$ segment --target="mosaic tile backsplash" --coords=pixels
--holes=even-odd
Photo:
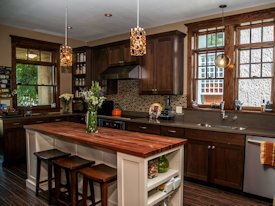
[[[118,103],[123,110],[141,112],[146,112],[150,109],[149,108],[152,103],[156,102],[160,103],[164,108],[165,105],[166,95],[139,95],[139,80],[119,80],[118,83],[118,94],[116,95],[109,95],[107,96],[108,100],[112,100],[116,103]],[[181,106],[184,108],[186,108],[187,103],[185,95],[171,95],[171,105],[174,111],[176,108],[176,106]]]

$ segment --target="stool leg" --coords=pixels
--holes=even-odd
[[[102,183],[100,184],[101,192],[101,206],[107,206],[108,198],[108,183]]]
[[[92,180],[89,181],[90,189],[91,197],[92,205],[95,205],[95,200],[94,189],[94,185]]]
[[[70,186],[71,188],[70,184],[71,186],[70,181],[70,172],[67,170],[65,170],[66,178],[66,187],[67,189],[68,195],[71,199],[71,189]]]
[[[77,176],[77,172],[76,170],[72,170],[71,173],[71,200],[72,206],[76,206],[77,205],[78,195],[78,191]]]
[[[61,194],[60,190],[61,184],[61,168],[60,168],[56,166],[54,166],[55,180],[55,193],[57,204],[58,202],[58,201],[60,198]]]
[[[83,176],[83,181],[82,194],[82,198],[83,204],[81,205],[86,206],[87,204],[87,194],[88,182],[87,178]]]
[[[50,206],[51,203],[51,198],[52,184],[52,161],[50,160],[47,165],[48,165],[48,202]]]
[[[40,177],[40,173],[41,165],[41,161],[37,156],[37,161],[36,176],[36,195],[37,197],[39,193],[39,189]]]

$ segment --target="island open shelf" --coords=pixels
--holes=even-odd
[[[113,129],[107,128],[99,128],[99,133],[95,134],[87,134],[85,131],[85,125],[69,122],[60,122],[56,123],[50,123],[31,125],[26,125],[27,148],[28,178],[26,181],[27,186],[35,191],[35,186],[36,174],[35,170],[36,166],[36,160],[33,154],[35,152],[55,148],[88,159],[96,160],[96,164],[103,163],[116,168],[118,173],[117,183],[112,184],[109,188],[109,192],[108,205],[130,206],[136,206],[155,205],[165,198],[171,195],[171,200],[174,206],[182,206],[183,202],[183,169],[184,147],[185,139],[174,138]],[[148,179],[148,161],[159,157],[165,154],[169,162],[169,170],[165,173],[159,173],[158,176],[152,179]],[[151,196],[151,191],[156,190],[162,184],[170,180],[173,177],[181,177],[181,183],[179,187],[171,193],[167,194],[159,190]],[[42,179],[47,177],[45,168],[42,168]],[[99,187],[95,185],[96,196],[99,196]],[[79,190],[81,191],[82,184],[79,180]],[[44,189],[46,189],[46,183]]]

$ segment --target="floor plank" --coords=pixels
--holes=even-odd
[[[19,165],[7,168],[2,168],[0,165],[0,206],[44,206],[48,205],[45,196],[36,197],[34,192],[27,188],[25,183],[26,175],[26,165]],[[273,205],[269,202],[262,201],[252,198],[241,195],[228,192],[214,188],[202,185],[188,181],[185,181],[184,192],[184,206],[269,206]]]

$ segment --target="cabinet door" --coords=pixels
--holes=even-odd
[[[174,57],[173,48],[173,41],[172,37],[160,37],[158,38],[157,38],[155,43],[156,47],[155,49],[156,67],[155,65],[156,71],[156,85],[157,93],[160,94],[172,94],[173,92],[173,71],[174,73],[173,64],[173,55]]]
[[[141,89],[140,87],[141,94],[151,94],[156,92],[155,89],[155,76],[154,78],[155,73],[154,68],[154,44],[153,40],[149,40],[147,41],[146,56],[145,54],[142,58],[141,69],[141,78],[142,76],[141,85],[140,83]]]
[[[132,56],[131,57],[130,50],[130,43],[126,43],[126,44],[122,46],[124,57],[124,62],[127,63],[132,62],[136,62],[138,61],[138,57]]]
[[[208,163],[209,151],[210,143],[207,142],[188,139],[188,142],[186,146],[185,153],[185,171],[186,177],[188,177],[204,181],[208,181]]]
[[[115,64],[124,63],[124,59],[123,54],[121,47],[121,45],[114,45],[116,46],[112,46],[108,47],[108,57],[109,65]]]
[[[3,158],[4,156],[3,164],[4,166],[8,166],[14,164],[18,162],[26,162],[26,139],[25,130],[22,125],[22,127],[13,128],[7,129],[4,130],[4,135]]]
[[[96,48],[94,54],[94,79],[96,80],[100,80],[100,73],[107,69],[108,65],[108,57],[107,50],[104,46],[103,48]]]
[[[243,176],[244,158],[244,147],[242,146],[227,144],[213,143],[211,149],[211,158],[210,165],[211,163],[210,181],[216,184],[226,186],[237,189],[242,189]]]

